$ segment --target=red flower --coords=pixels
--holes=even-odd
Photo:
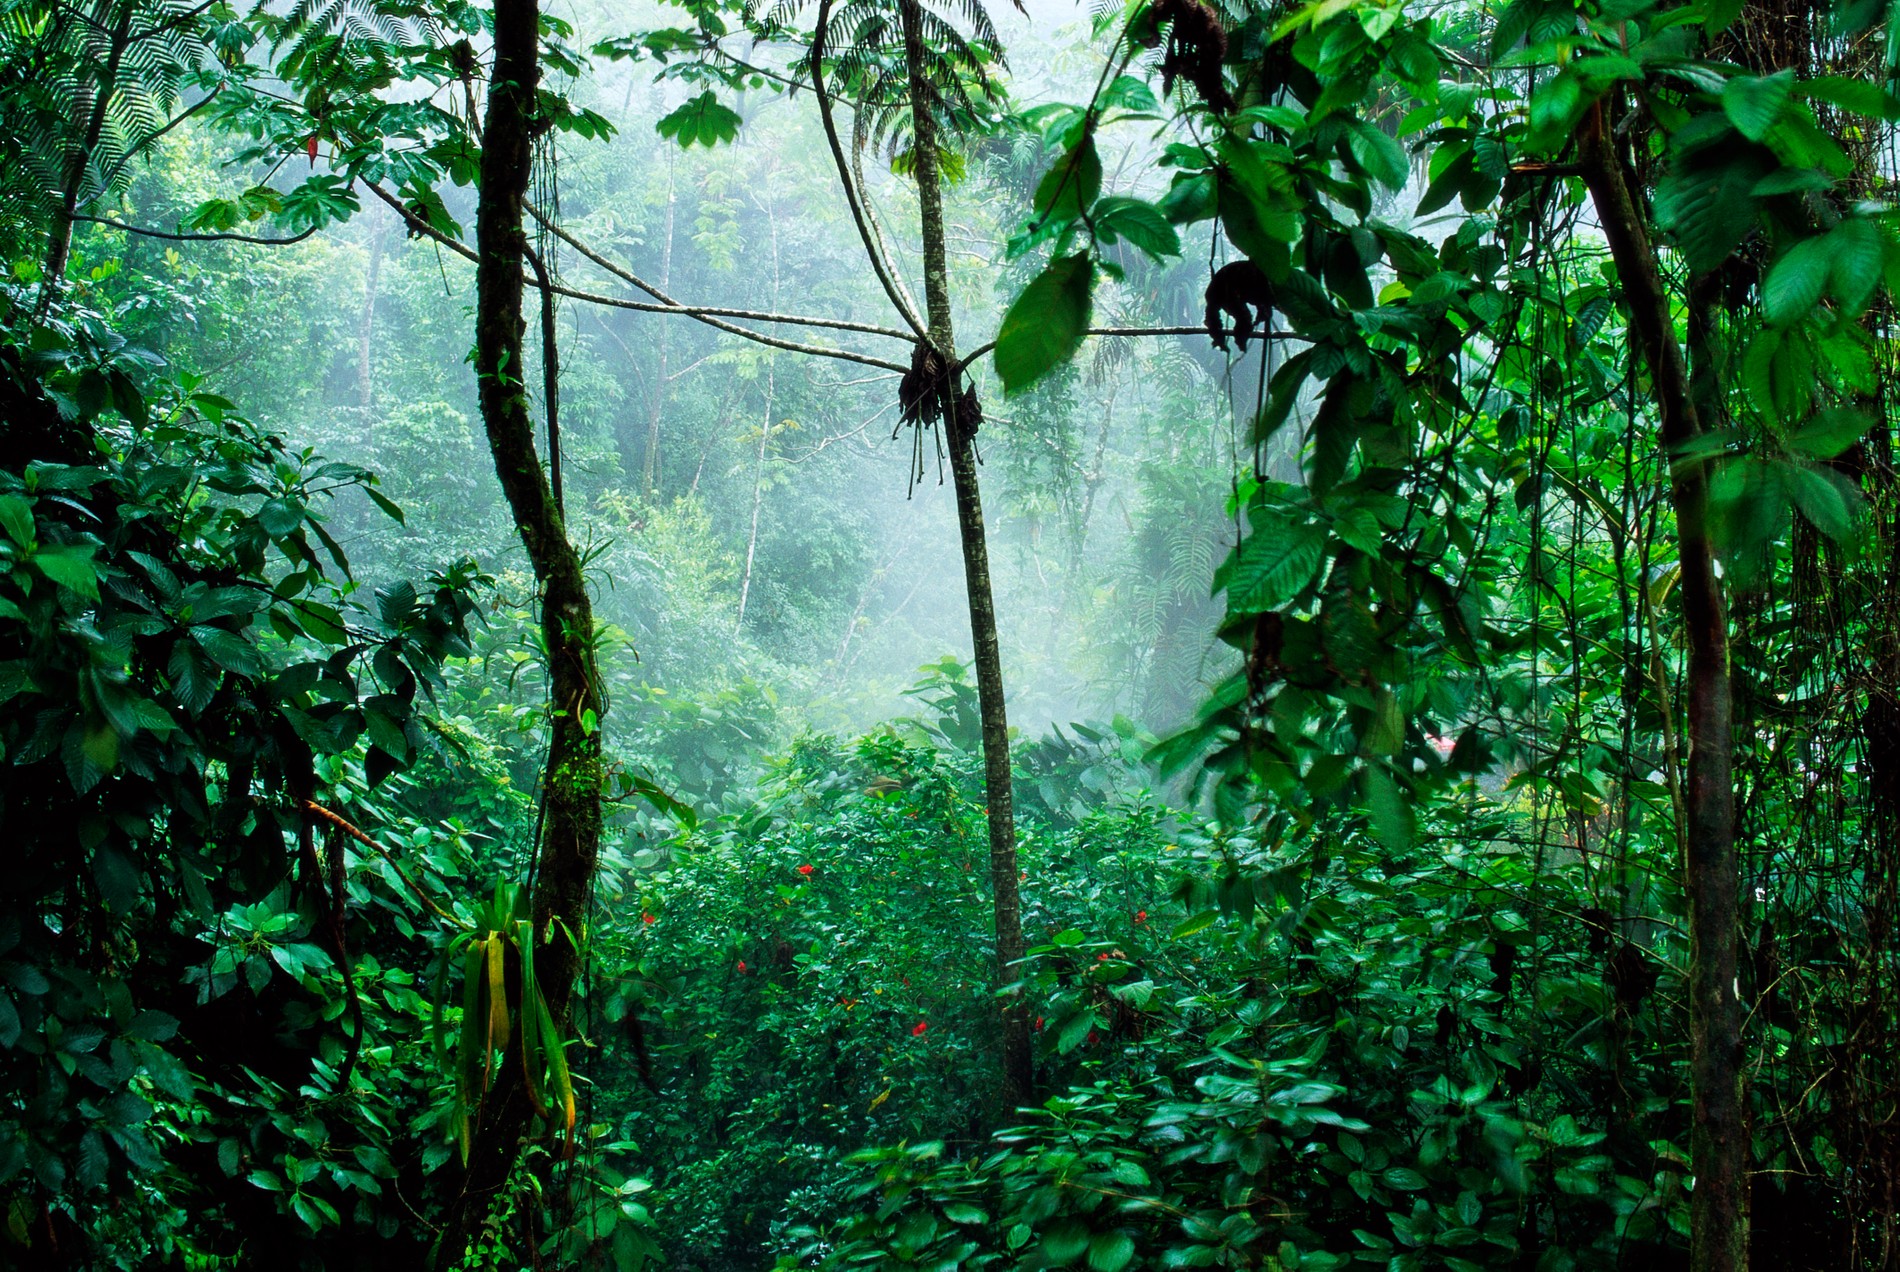
[[[803,864],[797,867],[797,872],[802,876],[808,877],[813,873],[814,867],[809,864]]]
[[[747,964],[743,959],[737,962],[737,971],[741,974],[745,974],[747,971]]]
[[[921,1020],[910,1030],[911,1036],[922,1036],[927,1031],[928,1025],[927,1020]]]
[[[650,913],[643,913],[642,918],[643,923],[649,925],[653,924],[656,920],[654,915]]]
[[[1098,961],[1107,961],[1109,958],[1109,953],[1103,952],[1098,954]]]
[[[1087,1033],[1086,1041],[1088,1045],[1094,1045],[1100,1041],[1100,1036],[1097,1030],[1092,1029]]]
[[[1044,1017],[1039,1015],[1036,1019],[1034,1029],[1039,1032],[1044,1026]]]
[[[1137,911],[1135,918],[1137,923],[1145,923],[1148,917],[1147,912],[1143,909]]]

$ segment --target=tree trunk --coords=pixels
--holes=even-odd
[[[79,144],[67,157],[58,204],[53,213],[37,310],[43,314],[63,284],[68,262],[75,219],[84,191],[86,173],[102,136],[128,42],[135,4],[127,0],[120,7],[109,36],[109,47],[89,104],[80,106],[86,114],[86,125]]]
[[[546,813],[536,866],[533,918],[540,945],[535,962],[540,990],[556,1022],[565,1028],[574,981],[583,957],[576,944],[585,928],[585,910],[601,839],[599,698],[592,643],[594,621],[579,557],[573,548],[537,454],[523,373],[523,201],[528,181],[538,58],[538,0],[496,0],[494,62],[485,126],[477,226],[477,317],[475,356],[480,405],[498,477],[539,586],[550,685],[549,750],[542,794]],[[488,1207],[505,1184],[529,1126],[530,1110],[518,1078],[519,1065],[502,1065],[474,1138],[464,1189],[451,1205],[434,1261],[439,1270],[458,1266]]]
[[[914,169],[919,195],[929,340],[946,372],[941,383],[942,417],[956,499],[979,694],[999,982],[1007,985],[1020,977],[1024,947],[1005,697],[972,430],[958,427],[958,377],[947,370],[957,365],[948,280],[934,96],[922,73],[923,44],[918,0],[900,0],[912,113]],[[1013,1106],[1029,1102],[1033,1088],[1033,1059],[1027,1009],[1018,996],[1005,1006],[1002,1029],[1004,1095]]]
[[[755,558],[763,491],[763,478],[769,438],[772,427],[772,417],[775,381],[775,364],[769,364],[760,441],[756,459],[749,535],[734,630],[735,637],[741,633],[748,602]]]
[[[1671,465],[1683,613],[1689,648],[1685,694],[1689,747],[1686,799],[1685,876],[1691,943],[1689,998],[1693,1114],[1690,1151],[1696,1180],[1691,1205],[1691,1269],[1695,1272],[1736,1272],[1747,1267],[1747,1192],[1749,1137],[1742,1091],[1741,1038],[1742,1014],[1736,984],[1740,910],[1740,877],[1734,838],[1732,703],[1725,607],[1707,527],[1707,475],[1701,462]],[[1622,283],[1640,353],[1651,374],[1665,453],[1672,456],[1702,431],[1696,398],[1647,229],[1631,195],[1599,104],[1578,136],[1582,171]],[[1691,318],[1692,338],[1701,325]]]

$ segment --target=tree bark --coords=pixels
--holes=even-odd
[[[108,49],[89,104],[84,107],[87,122],[78,146],[68,153],[58,204],[53,213],[37,309],[43,315],[62,286],[68,264],[75,220],[85,187],[85,175],[101,139],[112,99],[117,91],[118,76],[128,44],[135,5],[129,0],[121,4],[110,32]]]
[[[529,173],[538,65],[538,0],[496,0],[494,62],[484,131],[477,227],[477,306],[475,359],[481,410],[499,480],[539,586],[549,679],[549,749],[542,793],[546,814],[535,867],[533,921],[540,944],[535,961],[540,990],[554,1019],[564,1030],[582,953],[578,946],[602,833],[600,709],[593,649],[593,616],[579,557],[571,543],[538,456],[523,376],[523,271],[527,242],[521,221]],[[530,1110],[515,1065],[502,1065],[475,1135],[464,1188],[450,1208],[434,1261],[438,1270],[457,1267],[495,1195],[504,1187],[529,1126]]]
[[[1691,1204],[1691,1269],[1695,1272],[1736,1272],[1747,1267],[1748,1126],[1742,1093],[1741,1008],[1736,985],[1740,911],[1740,880],[1734,833],[1732,705],[1726,612],[1707,525],[1707,475],[1702,462],[1671,464],[1671,492],[1676,521],[1681,601],[1689,653],[1684,698],[1689,748],[1686,798],[1685,881],[1691,941],[1689,984],[1692,1101],[1691,1156],[1696,1179]],[[1578,138],[1581,170],[1618,271],[1638,349],[1651,374],[1665,456],[1673,456],[1703,431],[1697,400],[1645,222],[1631,194],[1599,106],[1593,109]]]
[[[917,0],[900,0],[912,116],[914,169],[919,195],[929,340],[945,370],[941,385],[942,419],[955,492],[979,694],[999,983],[1007,985],[1020,977],[1024,948],[1005,696],[973,434],[958,426],[958,377],[948,280],[936,120],[932,111],[933,93],[924,76],[920,12]],[[1002,1025],[1002,1066],[1005,1098],[1014,1106],[1029,1102],[1033,1091],[1033,1056],[1027,1009],[1018,995],[1005,1004]]]

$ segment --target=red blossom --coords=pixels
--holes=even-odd
[[[654,915],[650,913],[643,913],[642,918],[643,923],[649,925],[653,924],[656,920]]]
[[[1137,923],[1146,923],[1148,915],[1144,908],[1137,911],[1135,918]]]
[[[1100,1036],[1098,1030],[1092,1029],[1087,1034],[1086,1041],[1088,1045],[1094,1045],[1100,1041]]]
[[[1034,1029],[1039,1032],[1044,1026],[1044,1017],[1039,1015],[1036,1019]]]
[[[747,964],[743,959],[737,962],[737,971],[741,974],[745,974],[747,971]]]
[[[797,872],[802,876],[808,877],[813,873],[814,867],[810,864],[803,864],[797,867]]]
[[[927,1031],[928,1025],[927,1020],[921,1020],[910,1030],[911,1036],[922,1036]]]
[[[1108,953],[1104,952],[1098,954],[1098,961],[1107,961],[1110,957]]]

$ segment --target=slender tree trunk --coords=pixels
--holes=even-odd
[[[923,44],[918,0],[900,0],[912,112],[914,165],[919,195],[929,339],[945,371],[941,386],[942,418],[954,485],[978,683],[993,891],[996,950],[1001,984],[1019,979],[1024,949],[1008,731],[999,644],[978,478],[973,431],[959,427],[958,378],[948,370],[957,366],[948,279],[934,95],[922,73]],[[1018,997],[1005,1005],[1002,1061],[1005,1097],[1013,1104],[1028,1103],[1033,1091],[1033,1059],[1027,1009]]]
[[[1748,1127],[1742,1093],[1742,1013],[1736,986],[1741,883],[1734,834],[1732,704],[1726,612],[1707,526],[1707,476],[1702,463],[1672,465],[1671,490],[1676,520],[1682,605],[1688,644],[1688,667],[1684,697],[1688,727],[1685,878],[1691,941],[1689,1001],[1693,1114],[1690,1151],[1696,1180],[1691,1205],[1691,1269],[1695,1272],[1736,1272],[1747,1267]],[[1693,387],[1647,229],[1625,179],[1599,104],[1578,136],[1583,174],[1624,289],[1638,348],[1650,371],[1665,452],[1673,455],[1703,430]],[[1707,329],[1692,317],[1692,339]]]
[[[85,188],[85,177],[101,139],[111,102],[117,91],[118,76],[129,41],[134,9],[133,0],[126,0],[120,6],[110,33],[106,58],[93,88],[90,102],[81,106],[87,120],[79,145],[68,153],[58,203],[52,218],[37,309],[43,314],[62,286],[69,261],[74,222]]]
[[[539,586],[550,683],[549,750],[542,794],[546,815],[536,865],[533,919],[541,944],[535,961],[540,990],[555,1019],[565,1028],[573,985],[583,957],[578,947],[601,837],[600,701],[593,655],[593,614],[582,571],[535,449],[534,429],[523,379],[523,201],[528,181],[538,58],[538,0],[496,0],[494,62],[484,133],[477,227],[477,307],[475,359],[481,410],[498,477]],[[501,1065],[473,1142],[465,1186],[450,1208],[434,1262],[438,1269],[456,1268],[495,1195],[504,1187],[529,1126],[530,1109],[519,1081],[517,1065]]]
[[[736,636],[743,628],[755,558],[763,490],[763,475],[772,423],[775,371],[775,366],[768,364],[768,380],[765,396],[764,417],[761,424],[760,441],[755,464],[755,475],[748,542],[734,631]]]

